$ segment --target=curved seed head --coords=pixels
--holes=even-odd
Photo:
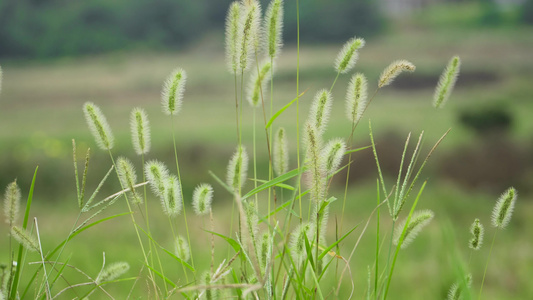
[[[17,184],[16,180],[6,186],[4,198],[4,211],[5,219],[6,223],[11,225],[15,223],[18,217],[20,206],[21,193],[20,189]]]
[[[240,21],[242,30],[240,30],[238,37],[239,50],[240,54],[240,63],[241,72],[247,70],[250,65],[250,61],[255,53],[258,49],[259,39],[259,27],[261,12],[260,4],[256,1],[248,1],[241,6],[242,15]]]
[[[460,69],[460,59],[458,56],[454,56],[449,62],[446,68],[441,75],[439,81],[435,90],[434,97],[433,105],[437,108],[443,107],[445,103],[448,99],[455,85]]]
[[[239,46],[239,34],[242,30],[240,19],[241,17],[241,4],[235,0],[230,6],[227,14],[225,24],[226,24],[225,39],[226,60],[229,71],[233,74],[237,74],[237,71],[240,70],[240,59],[241,49]]]
[[[280,127],[276,133],[274,137],[273,146],[273,156],[274,170],[277,176],[280,176],[288,171],[289,161],[289,152],[288,141],[284,127]]]
[[[479,250],[481,247],[483,242],[484,232],[484,228],[479,219],[476,218],[473,224],[471,225],[470,230],[472,237],[469,242],[469,248],[473,249],[474,250]]]
[[[402,249],[406,248],[416,237],[421,230],[433,219],[434,215],[433,211],[427,210],[423,210],[421,211],[417,211],[412,214],[409,224],[407,226],[403,242],[401,246]],[[398,245],[407,220],[407,218],[400,222],[394,233],[393,241],[394,245]]]
[[[190,249],[186,239],[183,236],[179,235],[175,240],[175,252],[177,257],[186,262],[190,259]]]
[[[346,146],[344,141],[340,138],[336,138],[328,142],[322,151],[321,156],[325,158],[324,160],[325,166],[324,168],[328,176],[336,172],[339,166],[346,151]]]
[[[140,108],[134,108],[131,113],[130,118],[130,126],[132,137],[132,141],[135,152],[139,155],[145,154],[149,152],[151,146],[150,133],[150,126],[148,118],[146,113],[144,109]]]
[[[163,112],[168,115],[174,115],[178,113],[181,107],[187,76],[185,71],[181,68],[177,68],[168,76],[164,84],[162,92],[162,104]]]
[[[105,117],[98,106],[91,102],[86,102],[83,109],[86,121],[90,130],[94,137],[99,148],[103,150],[109,150],[113,148],[114,144],[114,137],[112,133],[109,125]]]
[[[392,83],[395,78],[403,72],[414,72],[416,68],[412,63],[406,60],[397,60],[390,64],[382,73],[379,80],[378,85],[378,89],[388,85]]]
[[[267,36],[266,41],[266,47],[268,55],[273,59],[278,55],[280,50],[282,46],[282,37],[283,17],[284,11],[283,4],[283,0],[272,0],[269,5],[266,12],[265,17],[265,26],[264,30]]]
[[[126,262],[115,262],[102,270],[98,276],[96,280],[97,283],[100,284],[104,282],[115,280],[124,274],[128,271],[130,267],[128,263]]]
[[[22,245],[27,249],[31,251],[38,252],[39,252],[39,245],[34,237],[30,235],[30,233],[26,230],[17,226],[12,226],[11,231],[11,235]]]
[[[318,91],[315,97],[311,106],[309,120],[313,122],[319,133],[321,134],[325,131],[331,110],[333,99],[331,94],[327,89],[323,89]]]
[[[203,183],[196,187],[193,193],[193,209],[197,215],[203,215],[208,214],[211,210],[211,206],[213,195],[213,188],[208,184]]]
[[[162,162],[155,160],[151,160],[145,164],[145,173],[147,180],[148,180],[154,194],[155,194],[161,198],[164,198],[167,183],[169,175],[168,169]]]
[[[136,185],[137,177],[133,165],[130,160],[124,157],[119,157],[116,162],[117,166],[117,171],[120,181],[122,188],[126,189],[126,188],[130,189],[130,192],[133,198],[134,203],[142,203],[142,199],[135,190],[134,186]]]
[[[178,179],[174,174],[168,177],[163,200],[163,210],[165,214],[171,217],[179,215],[182,209],[181,185]]]
[[[356,38],[354,37],[347,41],[344,45],[340,52],[339,52],[335,61],[335,70],[339,73],[343,74],[349,72],[355,65],[358,57],[358,53],[357,51],[365,45],[365,40],[361,38]]]
[[[352,123],[356,123],[362,116],[365,109],[368,95],[367,88],[367,79],[362,73],[358,73],[353,75],[349,84],[346,97],[346,113],[348,118]]]
[[[293,258],[297,261],[297,266],[305,259],[306,255],[305,237],[307,236],[307,238],[310,243],[314,240],[313,238],[314,228],[311,223],[302,223],[292,232],[291,236],[290,247]]]
[[[271,71],[271,65],[270,61],[264,61],[261,65],[259,70],[259,74],[256,72],[252,72],[250,79],[250,84],[248,90],[248,101],[252,107],[256,108],[260,106],[262,100],[262,96],[265,97],[268,90],[266,87],[267,83],[270,81],[272,72]]]
[[[509,223],[512,216],[513,211],[517,196],[517,191],[512,187],[504,192],[500,197],[497,202],[493,210],[492,217],[492,225],[497,228],[502,229],[506,227]]]
[[[234,154],[230,160],[228,165],[227,174],[227,184],[234,189],[235,193],[239,193],[243,186],[245,182],[247,177],[248,161],[248,157],[244,146],[242,146],[237,148]]]

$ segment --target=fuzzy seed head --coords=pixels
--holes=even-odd
[[[358,73],[353,75],[350,82],[348,86],[346,98],[346,111],[348,119],[354,124],[359,121],[362,116],[365,109],[368,95],[367,88],[367,79],[362,73]]]
[[[235,193],[239,193],[243,186],[245,182],[247,177],[248,161],[248,157],[244,146],[237,147],[237,148],[233,156],[230,160],[228,165],[227,174],[227,184],[234,189]]]
[[[346,147],[345,143],[342,139],[338,138],[332,140],[328,142],[322,151],[321,156],[325,158],[324,162],[325,166],[324,168],[328,176],[336,172],[339,166],[346,151]]]
[[[309,166],[309,170],[307,172],[307,184],[310,189],[310,196],[313,201],[322,201],[324,198],[324,194],[326,183],[326,179],[323,160],[325,158],[321,155],[322,143],[322,139],[315,126],[310,122],[306,122],[304,129],[304,144],[306,148],[306,154],[305,163]]]
[[[331,110],[333,99],[331,94],[327,89],[322,89],[316,94],[311,107],[309,119],[313,122],[319,133],[321,134],[325,131]]]
[[[186,239],[182,236],[180,234],[175,240],[175,253],[177,257],[186,262],[190,259],[190,249]]]
[[[266,231],[261,235],[260,244],[260,262],[261,272],[264,274],[266,270],[266,267],[270,259],[271,255],[271,237],[268,231]]]
[[[274,170],[277,176],[280,176],[288,171],[289,161],[289,152],[288,141],[284,127],[280,127],[276,133],[274,137],[273,146],[273,156]]]
[[[100,284],[105,282],[114,280],[118,278],[124,274],[128,271],[130,267],[128,263],[126,262],[116,262],[112,264],[111,264],[102,270],[100,274],[98,276],[96,280],[97,283]]]
[[[240,28],[242,28],[239,33],[238,38],[240,57],[240,66],[242,73],[251,65],[250,61],[256,50],[258,50],[259,36],[259,28],[261,12],[261,7],[257,1],[250,1],[243,4],[241,8],[243,12],[240,22]]]
[[[208,184],[203,183],[196,187],[193,193],[193,209],[197,215],[203,215],[208,214],[211,210],[211,206],[213,195],[213,188]]]
[[[4,198],[4,211],[5,219],[6,223],[10,225],[10,226],[16,222],[18,217],[20,206],[21,192],[15,180],[6,187]]]
[[[181,108],[182,102],[187,76],[185,71],[181,68],[177,68],[168,76],[163,86],[162,95],[162,104],[163,112],[168,115],[176,115]]]
[[[406,60],[397,60],[390,64],[382,73],[379,80],[378,85],[378,89],[388,85],[392,83],[395,78],[403,72],[414,72],[416,68],[412,63]]]
[[[458,56],[454,56],[449,62],[446,68],[441,75],[439,81],[435,90],[434,97],[433,105],[437,108],[443,107],[445,103],[448,99],[454,88],[460,69],[460,59]]]
[[[265,31],[267,36],[266,41],[267,45],[266,46],[267,52],[270,58],[274,59],[278,55],[280,50],[282,46],[282,38],[283,16],[284,12],[283,5],[283,0],[272,0],[269,5],[266,12],[265,17]]]
[[[171,217],[179,215],[182,209],[181,185],[178,179],[174,174],[168,177],[166,186],[165,191],[165,195],[163,203],[163,211],[166,215]]]
[[[218,290],[214,289],[205,289],[201,295],[203,295],[199,298],[201,299],[211,300],[218,299]],[[200,278],[202,286],[203,285],[204,285],[208,286],[212,284],[211,274],[209,271],[205,271],[201,276]]]
[[[479,219],[476,218],[473,224],[471,225],[470,230],[472,237],[469,242],[469,247],[473,250],[479,250],[481,247],[483,242],[484,232],[484,228]]]
[[[245,213],[246,217],[246,224],[248,233],[252,244],[255,245],[257,235],[258,231],[258,222],[259,222],[257,209],[256,205],[254,201],[249,201],[245,203],[244,208]]]
[[[337,56],[335,63],[335,70],[339,73],[343,74],[349,72],[355,65],[358,57],[358,53],[357,51],[365,45],[365,40],[361,38],[356,38],[354,37],[347,41]]]
[[[492,225],[497,228],[503,229],[509,224],[514,208],[517,196],[517,191],[512,187],[504,192],[500,197],[497,202],[493,210],[492,217]]]
[[[116,162],[117,166],[117,171],[120,181],[122,188],[126,189],[127,188],[129,189],[135,203],[141,203],[142,199],[134,189],[134,185],[136,184],[137,178],[134,167],[130,160],[124,157],[119,157]]]
[[[451,286],[447,296],[447,300],[458,300],[463,299],[463,292],[461,284],[461,282],[455,282]],[[466,287],[470,289],[472,282],[472,275],[470,274],[468,275],[467,275],[465,279],[466,281]]]
[[[240,54],[241,49],[239,46],[239,34],[242,30],[240,19],[241,17],[241,4],[236,1],[231,4],[227,14],[225,23],[226,25],[225,39],[225,43],[227,65],[229,70],[232,74],[236,75],[238,70],[240,70]]]
[[[252,72],[250,79],[250,84],[248,90],[248,101],[252,107],[256,108],[260,106],[262,98],[262,95],[265,96],[268,89],[266,87],[267,83],[271,80],[271,69],[272,65],[271,65],[270,61],[264,61],[261,65],[259,70],[259,74],[256,72]]]
[[[11,229],[11,235],[22,245],[28,250],[36,252],[39,252],[39,245],[33,236],[31,236],[29,232],[26,230],[17,226],[12,226]]]
[[[427,210],[423,210],[421,211],[417,211],[412,214],[411,218],[406,230],[404,240],[401,247],[403,249],[407,247],[416,237],[421,230],[433,219],[434,215],[433,211]],[[407,218],[400,222],[394,233],[393,241],[394,245],[398,245],[404,228],[407,220]]]
[[[91,102],[86,102],[83,109],[86,121],[90,130],[94,137],[99,148],[103,150],[109,150],[113,148],[114,144],[114,137],[112,133],[109,125],[105,117],[98,106]]]
[[[291,242],[290,246],[292,255],[299,265],[304,260],[306,256],[305,235],[307,238],[310,242],[313,240],[313,234],[314,230],[311,223],[302,223],[292,232],[291,237]]]
[[[145,164],[145,175],[152,189],[153,193],[160,197],[160,198],[164,198],[167,183],[169,175],[168,169],[162,162],[155,160],[151,160]]]
[[[132,137],[132,141],[135,152],[139,155],[145,154],[149,152],[151,144],[150,135],[150,126],[148,118],[146,113],[144,109],[140,108],[134,108],[131,113],[130,118],[130,126]]]

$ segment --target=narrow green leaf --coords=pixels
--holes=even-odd
[[[238,242],[231,238],[218,233],[207,230],[204,230],[207,232],[215,235],[220,237],[228,242],[229,245],[233,248],[236,253],[240,251],[241,258],[244,258],[241,246],[240,245]]]
[[[358,224],[355,226],[349,231],[339,239],[325,249],[323,251],[319,256],[318,258],[319,260],[323,258],[326,254],[338,244],[351,234],[355,229],[359,227],[360,224]]]
[[[295,189],[294,187],[286,184],[280,183],[281,184],[277,184],[274,186],[289,190],[294,191]],[[266,183],[269,181],[265,180],[257,179],[252,179],[252,181],[255,181],[261,183]]]
[[[157,275],[172,286],[172,287],[177,288],[177,285],[175,284],[169,279],[161,273],[150,266],[151,265],[145,264],[145,266],[151,270]]]
[[[272,116],[266,125],[265,128],[268,129],[277,118],[278,117],[297,100],[305,94],[307,90],[303,92],[291,101],[279,110]]]
[[[243,200],[260,192],[271,187],[290,179],[301,174],[302,173],[307,169],[305,168],[301,168],[299,169],[295,169],[288,172],[265,183],[252,190],[243,196],[242,199]]]
[[[366,147],[355,148],[357,149],[347,150],[344,154],[344,155],[348,155],[348,154],[357,152],[373,147],[371,146],[364,146]]]
[[[22,265],[23,245],[21,244],[19,248],[17,259],[17,264],[13,281],[8,297],[10,299],[15,299],[17,292],[18,286]],[[34,175],[31,184],[28,197],[24,218],[23,225],[23,229],[26,229],[29,217],[30,210],[33,198],[33,195],[35,184],[38,169],[38,165],[34,171]]]

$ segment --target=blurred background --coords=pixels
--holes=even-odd
[[[451,223],[455,232],[458,251],[467,259],[468,227],[476,216],[489,228],[490,212],[497,197],[509,186],[515,186],[520,194],[514,218],[506,234],[499,235],[485,284],[485,299],[531,299],[533,288],[529,283],[533,273],[528,266],[533,265],[533,203],[531,199],[533,188],[533,0],[306,0],[300,2],[300,91],[308,90],[301,101],[301,121],[315,92],[331,86],[335,77],[333,62],[342,44],[354,35],[367,40],[355,69],[369,77],[369,91],[375,90],[380,72],[393,60],[406,59],[418,66],[415,73],[401,76],[390,86],[379,92],[355,134],[354,148],[369,145],[367,121],[371,119],[383,170],[391,186],[396,175],[406,137],[411,131],[414,139],[424,130],[424,155],[448,128],[452,129],[431,160],[423,176],[430,179],[423,206],[435,211],[437,216],[431,227],[431,235],[414,244],[395,280],[398,298],[409,295],[417,299],[433,299],[444,296],[453,281],[453,271],[443,264],[450,257],[442,228]],[[141,170],[140,160],[132,150],[128,120],[131,109],[140,106],[147,110],[151,122],[153,147],[147,159],[156,158],[173,165],[171,122],[160,112],[160,94],[163,81],[174,68],[181,67],[187,71],[188,79],[182,111],[175,121],[184,192],[189,199],[196,184],[210,181],[216,188],[215,209],[229,211],[230,197],[212,181],[208,169],[224,178],[227,161],[236,145],[233,75],[226,71],[224,49],[224,20],[230,1],[186,0],[0,0],[0,63],[4,73],[0,98],[0,188],[16,178],[26,196],[35,166],[39,166],[36,188],[36,213],[51,231],[58,226],[51,221],[72,224],[76,211],[71,139],[77,139],[78,157],[82,160],[88,147],[92,150],[89,184],[93,190],[110,166],[108,155],[97,149],[83,119],[82,104],[90,100],[101,106],[111,125],[117,140],[115,154],[129,156]],[[286,0],[283,36],[285,45],[277,65],[274,81],[274,111],[296,97],[296,1]],[[354,220],[366,220],[375,202],[376,167],[370,150],[355,154],[347,206]],[[434,88],[443,69],[454,54],[462,58],[461,72],[455,90],[444,110],[435,110],[431,104]],[[350,75],[340,76],[333,90],[335,102],[327,137],[348,137],[351,126],[344,116],[344,97]],[[295,107],[290,107],[277,122],[286,127],[291,138],[291,167],[295,167],[296,135],[294,123]],[[479,281],[488,252],[486,248],[470,262],[475,284]],[[244,137],[251,150],[252,110],[245,104]],[[121,247],[105,245],[105,230],[86,239],[100,241],[108,255],[121,253]],[[259,147],[260,177],[267,177],[266,148]],[[342,198],[345,174],[341,174],[333,183],[332,194]],[[362,247],[360,260],[372,265],[372,246]],[[363,285],[366,279],[366,265],[359,265],[355,275]],[[118,182],[110,181],[103,189],[102,196],[118,190]],[[421,280],[425,286],[406,291],[400,288]],[[264,133],[258,130],[258,145],[264,145]],[[75,250],[93,256],[92,250],[79,248]],[[258,129],[263,123],[262,114],[257,114]],[[99,267],[80,260],[88,269]],[[487,228],[488,240],[495,230]],[[367,245],[373,244],[370,231]],[[8,253],[0,253],[1,261]]]

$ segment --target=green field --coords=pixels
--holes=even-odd
[[[431,160],[423,178],[430,180],[418,208],[433,209],[437,217],[409,248],[401,252],[391,287],[391,299],[443,299],[454,280],[453,254],[457,251],[465,264],[469,264],[468,229],[474,218],[479,217],[486,226],[485,246],[470,259],[470,270],[474,274],[473,295],[477,295],[494,229],[489,227],[491,209],[502,190],[501,183],[466,187],[453,178],[439,173],[458,149],[481,149],[491,143],[458,121],[460,112],[501,104],[513,114],[513,127],[503,135],[506,142],[526,153],[523,163],[526,169],[516,184],[520,194],[511,225],[497,237],[485,282],[483,299],[528,299],[533,296],[533,288],[530,284],[533,262],[531,181],[533,174],[531,166],[533,94],[533,28],[487,30],[439,31],[410,28],[406,31],[396,31],[368,41],[361,51],[356,70],[365,73],[369,79],[369,91],[375,90],[380,71],[395,59],[406,59],[418,66],[415,74],[405,74],[397,83],[379,92],[355,133],[355,147],[369,146],[368,123],[370,119],[378,142],[377,149],[397,168],[405,137],[412,131],[413,139],[425,130],[424,155],[446,130],[453,128]],[[115,154],[128,156],[141,168],[140,160],[132,151],[128,120],[131,109],[138,106],[146,108],[151,122],[153,150],[147,159],[157,158],[173,165],[171,122],[160,109],[160,90],[165,77],[177,66],[189,72],[183,107],[175,122],[185,198],[189,199],[195,184],[209,181],[215,188],[214,211],[216,226],[222,234],[230,234],[231,196],[215,183],[208,173],[209,169],[224,178],[226,165],[236,145],[234,80],[225,67],[221,36],[215,35],[180,53],[117,53],[98,56],[33,62],[15,61],[2,62],[4,77],[0,99],[0,184],[2,188],[16,177],[26,197],[35,165],[39,165],[32,216],[37,218],[45,252],[66,237],[77,215],[72,163],[71,139],[77,140],[80,162],[88,146],[93,151],[87,190],[92,191],[110,166],[108,155],[97,149],[83,119],[82,104],[90,100],[101,106],[109,120],[117,139]],[[142,267],[141,254],[129,217],[124,216],[91,229],[69,244],[62,256],[89,274],[96,275],[100,269],[103,251],[108,261],[128,261],[132,267],[126,277],[135,277]],[[330,87],[335,77],[333,62],[340,45],[301,46],[299,91],[306,91],[300,102],[300,127],[305,119],[313,96],[320,89]],[[346,229],[367,220],[376,203],[375,181],[378,176],[370,151],[356,154],[354,168],[362,170],[349,188]],[[296,97],[296,48],[292,45],[285,48],[276,66],[274,104],[274,112]],[[367,266],[372,267],[375,248],[375,217],[362,239],[351,264],[355,286],[355,299],[363,299],[366,290]],[[435,110],[431,105],[434,87],[443,68],[453,54],[462,57],[462,68],[457,87],[445,109]],[[326,137],[348,137],[351,125],[344,117],[344,98],[349,76],[345,75],[338,80],[333,91],[335,102]],[[194,253],[198,270],[209,268],[209,261],[199,259],[209,256],[208,220],[192,216],[189,209],[194,249],[206,249]],[[153,236],[164,246],[173,248],[167,220],[162,217],[159,204],[154,199],[149,204]],[[287,128],[291,143],[291,168],[295,168],[296,142],[295,120],[296,108],[294,104],[275,122]],[[262,112],[258,111],[256,117],[261,172],[259,177],[265,178],[267,164]],[[243,138],[247,147],[251,150],[253,111],[244,103]],[[132,280],[111,285],[108,290],[114,295],[126,295],[132,285]],[[358,229],[342,246],[341,255],[348,255],[362,230]],[[342,200],[344,176],[333,182],[331,194]],[[180,265],[164,274],[177,282],[184,276]],[[217,239],[217,259],[226,258],[226,243]],[[114,177],[103,190],[102,197],[119,189]],[[123,202],[119,201],[107,215],[128,211]],[[383,217],[382,238],[390,238],[388,218]],[[142,295],[148,283],[139,281],[132,295]],[[335,217],[331,217],[328,234],[331,242],[335,235]],[[0,262],[8,259],[5,240],[1,241]],[[331,215],[340,217],[341,200],[333,204]],[[455,235],[455,244],[447,242],[450,227]],[[349,284],[347,280],[340,298],[349,295]],[[2,221],[0,232],[4,237],[9,229]],[[181,217],[174,227],[183,234]],[[173,264],[172,260],[162,255],[164,265]],[[323,285],[337,282],[333,275]],[[41,261],[38,257],[28,256],[29,261]],[[82,295],[69,294],[70,298]]]

